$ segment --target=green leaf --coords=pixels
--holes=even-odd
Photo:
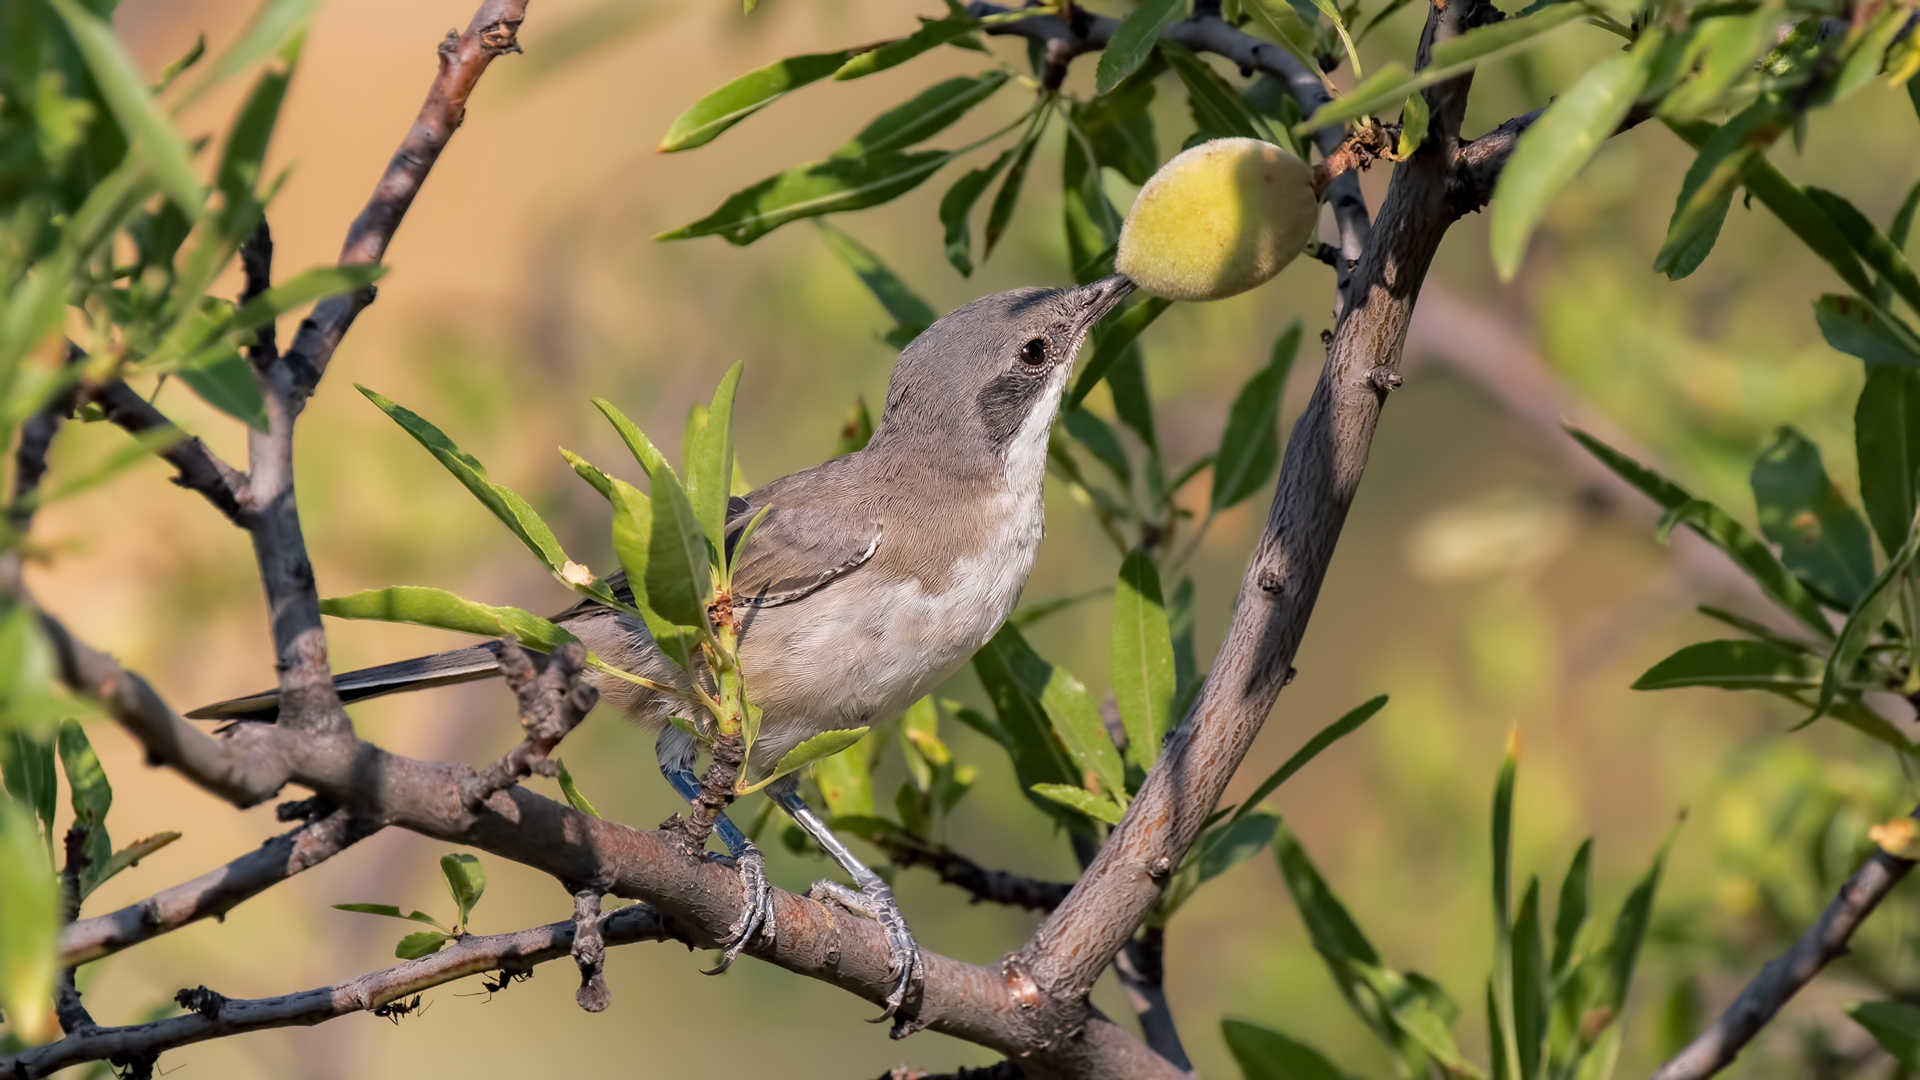
[[[1723,95],[1736,81],[1752,72],[1754,61],[1774,45],[1774,33],[1782,21],[1782,12],[1770,2],[1751,12],[1723,9],[1720,15],[1695,19],[1693,32],[1688,38],[1681,70],[1693,72],[1679,86],[1662,96],[1655,109],[1659,116],[1679,123],[1699,119],[1724,105]]]
[[[90,880],[83,885],[82,895],[83,899],[101,884],[125,870],[137,865],[139,861],[180,839],[182,834],[175,831],[166,831],[134,842],[125,848],[113,853],[102,863],[90,869]]]
[[[229,237],[239,236],[250,230],[260,208],[256,195],[268,146],[304,39],[304,32],[291,39],[280,64],[261,73],[242,108],[232,123],[215,177],[215,187],[223,196],[222,227]]]
[[[0,773],[9,796],[37,818],[47,838],[47,854],[51,854],[52,833],[57,804],[58,786],[53,738],[37,739],[26,729],[0,730]]]
[[[443,880],[459,911],[457,928],[465,929],[471,914],[486,890],[486,876],[479,858],[469,853],[451,853],[438,860]]]
[[[1559,893],[1554,926],[1554,950],[1549,973],[1557,983],[1573,961],[1578,938],[1587,921],[1591,905],[1591,864],[1593,841],[1590,836],[1582,844],[1571,861]]]
[[[820,219],[815,222],[829,249],[857,276],[894,320],[896,326],[882,338],[896,348],[903,348],[933,323],[937,317],[932,307],[908,286],[869,249],[839,229]]]
[[[1527,1080],[1528,1074],[1523,1070],[1513,969],[1513,920],[1511,904],[1512,816],[1517,769],[1518,747],[1517,729],[1509,732],[1507,750],[1497,777],[1492,813],[1492,893],[1495,923],[1495,951],[1493,967],[1492,994],[1497,1010],[1499,1037],[1505,1064],[1496,1070],[1515,1080]]]
[[[1004,659],[1007,672],[1026,695],[1040,703],[1054,731],[1076,764],[1075,781],[1089,774],[1096,778],[1108,794],[1121,795],[1126,791],[1122,760],[1100,717],[1098,706],[1082,684],[1064,669],[1049,663],[1032,650],[1017,629],[1003,626],[990,643]]]
[[[1569,433],[1608,467],[1669,512],[1670,524],[1683,523],[1728,554],[1762,589],[1770,598],[1823,640],[1834,640],[1834,634],[1818,601],[1780,563],[1771,550],[1717,506],[1694,499],[1686,489],[1576,428],[1568,426]]]
[[[871,818],[875,810],[871,758],[876,747],[874,743],[863,739],[839,753],[817,760],[814,765],[813,774],[829,812],[837,823],[844,818]],[[933,704],[930,698],[922,698],[926,711],[932,711]],[[910,763],[919,760],[910,756]],[[921,708],[917,701],[914,708]]]
[[[206,196],[194,172],[188,147],[151,95],[147,82],[118,39],[111,25],[75,0],[47,0],[65,24],[114,117],[129,138],[135,152],[145,160],[168,197],[190,216],[197,215]]]
[[[1131,183],[1144,184],[1161,163],[1155,138],[1151,109],[1155,94],[1154,78],[1167,67],[1164,59],[1144,65],[1111,92],[1084,103],[1073,103],[1070,117],[1091,144],[1097,165],[1116,170]]]
[[[1242,1021],[1227,1019],[1221,1023],[1222,1033],[1229,1049],[1242,1071],[1245,1080],[1346,1080],[1344,1074],[1320,1052],[1279,1032]]]
[[[1380,957],[1341,902],[1321,877],[1292,830],[1282,821],[1272,841],[1283,878],[1309,932],[1313,947],[1334,968],[1336,977],[1344,984],[1351,979],[1349,964],[1379,966]]]
[[[677,626],[706,627],[706,608],[712,600],[712,563],[707,540],[694,510],[677,478],[664,466],[652,475],[652,522],[644,581],[648,607]]]
[[[1545,34],[1588,13],[1586,8],[1577,4],[1552,4],[1531,14],[1478,27],[1433,48],[1431,64],[1416,74],[1393,62],[1380,66],[1373,76],[1360,80],[1351,91],[1321,106],[1313,115],[1294,128],[1303,135],[1326,126],[1372,115],[1402,103],[1411,94],[1464,73],[1491,59],[1541,43]]]
[[[1403,107],[1401,123],[1402,129],[1397,147],[1397,153],[1402,159],[1411,157],[1425,141],[1430,122],[1429,108],[1423,93],[1409,94]]]
[[[611,502],[613,498],[613,480],[606,473],[571,451],[561,446],[560,453],[574,471],[600,494]]]
[[[547,524],[525,500],[506,487],[493,483],[479,460],[461,450],[433,424],[366,387],[356,384],[356,388],[418,441],[557,576],[570,561]],[[612,600],[611,593],[603,583],[579,588],[604,600]]]
[[[1235,814],[1236,820],[1244,817],[1296,773],[1332,744],[1356,730],[1381,710],[1389,700],[1387,695],[1379,695],[1348,712],[1319,732],[1290,757],[1283,765],[1261,783],[1249,797],[1243,801]]]
[[[1363,72],[1354,42],[1349,33],[1344,21],[1339,4],[1334,0],[1312,0],[1313,5],[1331,22],[1342,43],[1356,80],[1363,79]]]
[[[1637,691],[1709,686],[1732,690],[1755,689],[1781,692],[1819,687],[1824,667],[1817,658],[1763,641],[1728,639],[1701,642],[1685,647],[1648,670],[1632,685]]]
[[[82,849],[88,864],[81,877],[82,889],[86,891],[103,879],[100,875],[113,857],[114,850],[107,825],[107,816],[113,801],[111,785],[81,725],[72,719],[61,722],[57,738],[58,751],[68,783],[71,807],[76,820],[88,821],[90,827]]]
[[[1167,27],[1187,13],[1187,0],[1143,0],[1115,28],[1105,48],[1101,50],[1096,70],[1096,94],[1106,94],[1146,62]]]
[[[1061,423],[1071,437],[1083,446],[1110,471],[1123,487],[1131,484],[1131,466],[1124,449],[1110,426],[1096,415],[1082,408],[1072,408],[1062,411]]]
[[[649,551],[655,527],[652,503],[644,493],[617,478],[610,481],[612,511],[612,541],[637,609],[641,612],[649,633],[667,656],[684,670],[689,668],[697,631],[675,623],[660,613],[649,594],[648,583],[650,560]]]
[[[814,762],[839,753],[858,743],[871,729],[864,727],[830,730],[815,735],[803,741],[782,757],[766,780],[771,780],[796,771]]]
[[[1103,328],[1095,342],[1092,356],[1082,365],[1082,370],[1065,402],[1067,408],[1077,407],[1097,384],[1102,380],[1135,342],[1140,333],[1172,305],[1172,301],[1159,297],[1149,297],[1143,301],[1130,307],[1119,316],[1103,321]]]
[[[1850,246],[1834,224],[1812,201],[1801,188],[1791,182],[1769,161],[1763,157],[1755,160],[1747,167],[1743,180],[1748,190],[1765,205],[1817,255],[1827,262],[1843,280],[1861,296],[1872,295],[1873,287]]]
[[[449,935],[433,931],[424,931],[407,935],[396,945],[395,956],[407,960],[416,960],[436,953],[451,939]]]
[[[1766,149],[1785,131],[1790,121],[1776,100],[1763,97],[1718,128],[1707,122],[1669,126],[1698,147],[1699,153],[1685,175],[1670,221],[1667,236],[1653,266],[1674,280],[1683,277],[1705,257],[1722,225],[1734,189],[1742,182],[1750,168],[1763,161]]]
[[[964,76],[945,80],[930,87],[906,102],[882,114],[834,152],[834,157],[855,157],[881,151],[906,149],[944,130],[1004,86],[1010,77],[1009,72],[993,69],[972,77]]]
[[[1868,1031],[1878,1045],[1896,1060],[1904,1070],[1920,1070],[1920,1008],[1902,1001],[1849,1002],[1844,1008],[1849,1017]]]
[[[1897,317],[1858,297],[1825,293],[1815,304],[1815,319],[1823,337],[1832,348],[1864,360],[1869,364],[1920,369],[1920,338]]]
[[[1861,212],[1839,194],[1820,188],[1810,186],[1804,189],[1807,198],[1827,216],[1859,257],[1880,276],[1881,281],[1913,308],[1920,309],[1920,280],[1900,249],[1886,236],[1882,235]]]
[[[559,786],[568,803],[576,810],[591,817],[599,818],[601,816],[577,786],[570,772],[561,759],[556,758],[557,778]]]
[[[974,657],[971,665],[993,705],[997,723],[959,706],[951,710],[956,717],[1002,744],[1009,752],[1022,790],[1030,792],[1036,783],[1078,785],[1080,779],[1037,696],[1028,693],[1012,670],[1032,652],[1016,631],[1004,626]],[[1052,812],[1056,804],[1042,799],[1037,804]]]
[[[1215,460],[1210,502],[1213,513],[1229,508],[1257,493],[1273,475],[1279,462],[1279,417],[1284,388],[1303,333],[1302,322],[1296,317],[1276,339],[1268,365],[1248,380],[1238,393],[1230,409]]]
[[[1109,825],[1117,825],[1123,816],[1123,809],[1110,798],[1092,793],[1081,787],[1071,785],[1042,783],[1031,786],[1030,790],[1043,798],[1077,811],[1094,820]]]
[[[970,216],[972,209],[989,184],[1013,158],[1014,150],[1010,149],[1001,153],[987,166],[969,171],[953,184],[942,198],[939,208],[939,217],[944,230],[944,249],[947,260],[964,276],[970,276],[973,269],[971,252]]]
[[[1887,366],[1868,367],[1865,385],[1858,400],[1855,416],[1856,455],[1861,492],[1866,514],[1880,540],[1883,552],[1895,552],[1905,543],[1920,504],[1920,382],[1920,373]]]
[[[4,1011],[10,1034],[28,1045],[58,1034],[50,1015],[53,982],[56,971],[60,910],[58,886],[33,817],[10,800],[0,800],[0,1011]]]
[[[1617,1018],[1625,1001],[1639,953],[1652,919],[1653,904],[1666,859],[1678,831],[1677,823],[1660,846],[1652,864],[1628,895],[1617,917],[1603,955],[1604,977],[1595,1003]]]
[[[1799,726],[1804,726],[1828,712],[1842,686],[1852,674],[1855,666],[1863,656],[1874,632],[1881,626],[1901,592],[1901,586],[1920,551],[1920,530],[1916,530],[1900,548],[1890,555],[1888,562],[1856,604],[1842,628],[1827,661],[1815,711]]]
[[[1216,136],[1252,138],[1278,144],[1271,129],[1240,93],[1201,58],[1183,47],[1169,42],[1162,45],[1162,53],[1187,90],[1189,106],[1197,126],[1202,131]]]
[[[1751,476],[1761,532],[1781,549],[1781,561],[1808,585],[1841,602],[1841,610],[1850,609],[1874,578],[1871,542],[1867,527],[1826,474],[1819,449],[1796,430],[1783,426],[1757,461]]]
[[[665,152],[692,149],[706,144],[736,123],[795,89],[833,74],[854,54],[848,50],[790,57],[742,75],[706,95],[676,118],[656,149]]]
[[[1606,59],[1588,70],[1571,89],[1556,99],[1521,136],[1497,183],[1492,207],[1491,240],[1494,261],[1501,280],[1510,281],[1517,272],[1531,235],[1550,199],[1590,162],[1603,142],[1615,132],[1648,79],[1651,63],[1663,34],[1651,29],[1631,51]]]
[[[212,63],[202,84],[196,87],[188,100],[195,98],[205,89],[237,74],[256,61],[284,47],[296,33],[300,33],[322,0],[266,0],[257,8],[238,38]]]
[[[321,613],[338,618],[410,623],[495,638],[511,633],[524,646],[548,653],[564,644],[578,640],[574,635],[552,622],[519,608],[495,607],[470,601],[444,590],[421,587],[397,586],[383,589],[367,590],[336,598],[322,599]]]
[[[1051,113],[1049,109],[1037,109],[1030,125],[1015,148],[1013,157],[988,212],[984,228],[983,261],[990,256],[1010,221],[1021,193],[1028,168]]]
[[[376,915],[417,922],[433,926],[443,931],[447,929],[444,925],[424,912],[417,910],[405,914],[395,905],[359,902],[331,905],[334,909],[349,912]]]
[[[1137,548],[1126,555],[1119,572],[1112,615],[1111,648],[1111,685],[1128,737],[1127,758],[1144,770],[1151,768],[1159,756],[1162,739],[1169,726],[1176,688],[1172,641],[1157,570],[1148,552]]]
[[[1278,815],[1261,812],[1243,817],[1236,817],[1208,832],[1203,838],[1197,863],[1198,883],[1205,883],[1257,854],[1269,844],[1280,822]]]
[[[209,361],[192,368],[183,368],[177,372],[178,377],[206,403],[262,432],[268,429],[268,418],[264,401],[257,384],[251,364],[233,348],[223,348]]]
[[[833,78],[841,81],[855,79],[896,66],[942,45],[949,44],[969,34],[979,27],[980,23],[968,15],[958,14],[939,20],[921,19],[922,27],[910,35],[854,55],[835,71]]]
[[[956,156],[956,152],[937,150],[918,151],[884,151],[855,158],[835,158],[799,165],[763,180],[727,198],[716,211],[691,224],[654,236],[659,241],[717,235],[738,246],[747,245],[782,225],[808,217],[867,208],[885,203],[915,188]]]
[[[1547,962],[1541,929],[1539,881],[1535,878],[1530,880],[1516,917],[1512,935],[1511,970],[1520,1077],[1532,1080],[1542,1075],[1550,1019]]]
[[[726,372],[715,391],[711,404],[697,424],[690,427],[683,463],[686,474],[686,498],[713,551],[724,550],[726,518],[734,463],[734,445],[732,432],[733,406],[744,363],[736,362]]]

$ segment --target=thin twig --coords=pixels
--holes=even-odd
[[[587,671],[585,646],[574,641],[556,650],[543,670],[538,669],[513,636],[502,637],[498,658],[505,680],[519,702],[521,722],[525,735],[523,741],[479,773],[461,796],[468,806],[477,807],[493,794],[531,775],[555,776],[558,771],[548,758],[564,737],[585,718],[599,699],[599,692]]]
[[[491,971],[522,973],[541,963],[569,955],[576,924],[568,920],[509,934],[460,937],[438,953],[335,985],[282,996],[250,1000],[229,999],[204,989],[181,992],[182,1005],[195,1010],[187,1015],[144,1024],[89,1029],[0,1060],[0,1080],[26,1080],[90,1061],[150,1056],[185,1045],[246,1032],[289,1026],[308,1026],[353,1013],[381,1009],[397,1001],[454,980]],[[609,945],[678,938],[673,921],[648,905],[636,904],[609,913],[599,923],[602,940]]]
[[[1045,881],[1001,870],[987,868],[943,844],[936,844],[915,836],[892,832],[883,832],[864,837],[885,853],[890,861],[902,868],[922,866],[934,871],[942,882],[967,890],[975,903],[986,902],[1041,912],[1051,912],[1070,890],[1071,884]]]
[[[1821,916],[1787,952],[1767,963],[1722,1015],[1710,1027],[1653,1074],[1653,1080],[1704,1080],[1730,1065],[1739,1053],[1807,983],[1831,962],[1847,954],[1849,940],[1875,908],[1914,867],[1915,861],[1879,850],[1849,878]],[[1912,815],[1920,818],[1920,807]]]
[[[81,400],[99,407],[108,420],[133,435],[156,438],[156,453],[174,467],[177,474],[171,482],[201,494],[232,523],[243,526],[250,499],[248,478],[221,459],[200,440],[181,431],[172,421],[126,384],[118,381],[82,390]]]
[[[1157,926],[1150,926],[1126,944],[1114,960],[1114,970],[1141,1026],[1143,1037],[1154,1051],[1188,1073],[1194,1071],[1178,1032],[1164,986],[1165,931]]]

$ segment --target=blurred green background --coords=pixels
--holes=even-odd
[[[1552,426],[1560,411],[1623,435],[1679,478],[1752,520],[1745,473],[1777,424],[1794,423],[1818,441],[1843,488],[1854,474],[1849,419],[1861,369],[1820,342],[1809,306],[1831,275],[1769,215],[1735,208],[1718,248],[1696,275],[1676,285],[1650,271],[1690,151],[1655,124],[1613,140],[1553,206],[1517,283],[1494,282],[1482,215],[1456,224],[1428,278],[1409,356],[1290,687],[1228,798],[1243,794],[1323,724],[1376,692],[1393,695],[1381,716],[1313,764],[1274,799],[1390,963],[1438,978],[1462,1004],[1461,1042],[1484,1059],[1482,996],[1489,952],[1487,808],[1508,729],[1522,740],[1516,870],[1556,881],[1581,839],[1592,834],[1604,918],[1684,811],[1619,1068],[1642,1074],[1823,904],[1874,823],[1910,807],[1916,787],[1885,749],[1831,723],[1792,735],[1788,708],[1707,690],[1637,695],[1627,684],[1667,651],[1711,633],[1690,606],[1704,599],[1757,611],[1700,553],[1657,546],[1645,507],[1604,496]],[[819,83],[689,155],[652,152],[671,119],[707,89],[778,57],[902,33],[912,8],[869,0],[767,0],[750,20],[732,4],[541,0],[521,32],[527,53],[494,66],[392,247],[378,303],[360,318],[300,429],[301,506],[324,596],[404,582],[543,611],[570,600],[424,452],[346,385],[359,381],[427,414],[552,521],[569,551],[609,566],[602,501],[570,474],[554,445],[606,462],[621,453],[586,399],[608,396],[651,431],[670,436],[733,360],[747,361],[735,425],[744,473],[756,484],[825,458],[854,395],[880,401],[893,353],[875,338],[890,320],[804,223],[748,247],[649,241],[779,167],[825,154],[884,107],[979,61],[952,50],[853,84]],[[489,1000],[474,981],[429,992],[430,1012],[392,1026],[367,1017],[189,1047],[163,1059],[198,1076],[391,1077],[509,1071],[842,1078],[994,1060],[989,1052],[931,1033],[894,1045],[857,999],[751,961],[711,980],[676,946],[629,946],[610,957],[611,1010],[583,1015],[560,965]],[[149,675],[177,708],[260,689],[273,675],[247,541],[150,465],[42,515],[39,537],[61,549],[33,589],[79,633]],[[127,1022],[186,985],[251,997],[319,986],[386,965],[398,925],[329,909],[352,900],[443,910],[436,844],[392,831],[232,912],[91,967],[89,1003],[102,1022]],[[269,161],[295,169],[270,213],[281,272],[329,261],[420,102],[441,35],[471,17],[471,0],[331,0],[316,19]],[[1352,1071],[1383,1078],[1391,1069],[1313,954],[1269,855],[1206,887],[1171,924],[1166,970],[1177,1019],[1202,1074],[1233,1076],[1217,1022],[1231,1014],[1308,1036]],[[1283,415],[1289,425],[1318,369],[1317,333],[1330,326],[1332,271],[1303,259],[1259,291],[1213,305],[1176,307],[1143,337],[1169,459],[1179,464],[1213,447],[1232,396],[1291,318],[1308,328]],[[940,259],[939,180],[881,209],[835,219],[943,310],[994,289],[1069,282],[1059,225],[1056,129],[1001,249],[969,280]],[[103,888],[88,910],[105,911],[223,862],[281,829],[266,807],[242,814],[145,766],[123,735],[95,724],[125,835],[179,828],[187,837]],[[1792,179],[1836,188],[1882,223],[1920,173],[1914,112],[1903,94],[1877,87],[1819,118],[1802,151],[1774,154]],[[518,740],[509,696],[483,684],[357,706],[362,733],[404,754],[482,762]],[[1060,879],[1072,873],[1067,847],[1015,793],[1004,757],[957,724],[947,737],[983,778],[950,823],[950,843],[986,864]],[[566,762],[604,815],[650,827],[676,809],[643,735],[605,710],[567,741]],[[1035,923],[907,871],[898,891],[922,944],[979,963],[1016,949]],[[1610,41],[1580,28],[1478,77],[1468,132],[1542,104]],[[242,0],[124,0],[115,21],[143,64],[156,70],[204,32],[217,47],[249,13]],[[1119,558],[1078,506],[1052,490],[1047,539],[1029,599],[1110,586]],[[1216,521],[1194,559],[1202,659],[1217,645],[1266,502],[1262,496]],[[1842,973],[1806,992],[1737,1072],[1808,1076],[1805,1031],[1826,1023],[1839,1056],[1865,1044],[1837,1007],[1859,993]],[[492,886],[474,929],[494,933],[568,916],[569,898],[543,876],[488,858]],[[1093,600],[1030,629],[1035,646],[1097,688],[1105,685],[1107,603]],[[334,623],[331,644],[341,669],[451,646],[452,638],[419,628]],[[1894,903],[1863,936],[1860,977],[1911,988],[1916,908]],[[233,460],[244,456],[239,426],[170,388],[160,403]],[[55,460],[98,460],[123,439],[105,426],[68,425]],[[1420,27],[1417,6],[1391,18],[1362,57],[1407,57]],[[831,867],[772,845],[774,881],[796,890]],[[999,127],[1019,108],[1009,91],[946,140]],[[219,127],[239,86],[184,119],[189,135]],[[1176,150],[1181,94],[1159,99],[1161,154]],[[1545,375],[1574,396],[1520,400],[1515,379]],[[1362,180],[1376,211],[1389,175],[1383,164]],[[1131,1024],[1117,991],[1103,983],[1095,1001]],[[945,694],[978,699],[969,673]],[[1067,85],[1091,86],[1090,60]]]

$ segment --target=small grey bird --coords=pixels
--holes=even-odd
[[[1050,433],[1077,354],[1093,326],[1135,287],[1123,274],[1074,290],[1024,288],[975,300],[940,319],[907,346],[893,369],[882,418],[866,448],[772,482],[730,502],[726,532],[729,555],[745,525],[763,508],[771,508],[744,550],[733,582],[746,690],[764,716],[747,768],[762,776],[799,742],[823,731],[872,725],[899,712],[953,674],[997,631],[1017,603],[1044,532],[1043,489]],[[916,946],[887,884],[857,858],[800,798],[792,775],[768,787],[770,796],[853,878],[854,890],[829,880],[815,884],[814,893],[878,921],[889,936],[894,980],[882,1018],[894,1015],[921,973]],[[335,684],[344,702],[498,675],[494,645],[482,645],[336,676]],[[610,665],[685,687],[687,676],[664,656],[638,621],[588,600],[556,618]],[[658,766],[683,799],[698,795],[697,740],[667,720],[686,705],[609,675],[600,682],[602,696],[657,735]],[[771,895],[759,850],[724,816],[715,825],[745,883],[748,903],[727,937],[722,970],[755,935],[772,936]],[[189,715],[205,719],[269,719],[277,713],[276,695],[268,693],[205,707]],[[608,581],[623,598],[631,598],[622,576]]]

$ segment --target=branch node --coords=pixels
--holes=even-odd
[[[586,889],[575,893],[574,933],[571,954],[581,974],[581,984],[576,993],[576,1003],[587,1013],[603,1012],[611,1002],[611,994],[604,977],[605,947],[600,906],[603,893],[594,889]]]
[[[175,994],[175,1001],[180,1007],[210,1020],[217,1020],[229,998],[202,985],[193,989],[182,989]]]
[[[1403,385],[1404,379],[1402,375],[1387,365],[1377,365],[1370,369],[1367,379],[1369,385],[1382,393],[1390,393],[1398,389]]]

